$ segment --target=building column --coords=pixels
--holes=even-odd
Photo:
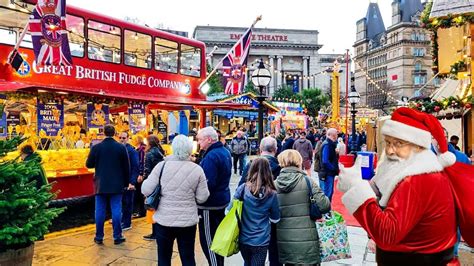
[[[271,76],[271,80],[269,84],[269,89],[268,91],[270,96],[272,96],[274,93],[275,89],[276,79],[275,81],[276,75],[274,74],[278,73],[275,71],[274,62],[274,60],[275,56],[269,56],[269,61]]]
[[[308,88],[309,77],[308,74],[308,63],[309,57],[303,57],[303,67],[302,88],[303,90]]]
[[[282,74],[283,76],[282,67],[282,60],[283,56],[277,56],[277,68],[278,72],[276,76],[277,78],[277,88],[281,88],[282,84]]]

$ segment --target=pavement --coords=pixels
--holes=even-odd
[[[93,241],[95,230],[95,225],[89,225],[53,233],[45,236],[45,240],[41,241],[35,243],[35,249],[33,265],[66,265],[70,266],[81,265],[157,265],[157,249],[155,241],[144,241],[141,236],[151,233],[151,226],[142,218],[133,220],[132,229],[124,232],[126,239],[125,243],[118,245],[113,245],[112,232],[112,228],[110,222],[106,223],[104,245],[96,245]],[[374,254],[369,252],[364,260],[368,238],[365,231],[359,227],[347,226],[352,258],[350,259],[322,263],[322,265],[376,265]],[[460,252],[461,265],[474,265],[474,250],[464,245],[461,245]],[[200,246],[198,235],[196,235],[195,256],[197,265],[208,265]],[[225,259],[225,264],[232,266],[243,265],[243,260],[239,253],[230,257]],[[181,265],[177,249],[176,242],[172,259],[172,265]],[[240,177],[233,175],[231,182],[231,188],[234,192]]]

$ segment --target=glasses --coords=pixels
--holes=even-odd
[[[127,137],[120,137],[121,140],[125,140],[129,138]]]
[[[410,144],[409,142],[406,142],[398,140],[391,140],[385,139],[385,144],[386,148],[387,148],[391,147],[395,149],[399,149],[406,146]]]

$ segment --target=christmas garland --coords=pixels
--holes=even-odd
[[[421,27],[428,29],[432,32],[432,54],[433,62],[432,69],[435,75],[439,72],[439,64],[438,57],[439,49],[437,29],[442,28],[459,27],[464,25],[468,23],[474,23],[474,14],[472,13],[455,15],[449,14],[445,17],[439,18],[430,18],[430,14],[432,9],[433,2],[426,3],[426,5],[424,10],[421,15]],[[446,78],[457,79],[458,72],[463,72],[466,67],[466,63],[462,60],[457,62],[450,67],[450,74],[437,75],[441,78]]]
[[[444,119],[461,118],[463,115],[465,110],[470,110],[474,103],[474,99],[471,95],[463,99],[456,96],[452,96],[439,100],[429,99],[411,102],[409,103],[409,107],[416,110],[435,115],[440,120]]]

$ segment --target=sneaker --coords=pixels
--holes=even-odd
[[[123,224],[121,225],[122,231],[127,231],[131,229],[133,227],[131,225],[127,226],[126,226]]]
[[[156,239],[154,235],[152,234],[147,235],[143,236],[143,239],[148,241],[152,241]]]
[[[94,238],[94,242],[99,245],[103,245],[103,240],[101,239]]]
[[[114,239],[114,244],[117,245],[118,245],[126,241],[127,240],[123,237],[116,239]]]

